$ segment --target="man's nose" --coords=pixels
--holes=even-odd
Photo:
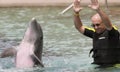
[[[95,25],[94,28],[97,29],[99,27]]]

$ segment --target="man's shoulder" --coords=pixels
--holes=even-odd
[[[91,27],[84,26],[85,29],[95,32],[95,29],[93,28],[89,28]]]

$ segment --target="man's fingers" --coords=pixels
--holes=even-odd
[[[91,8],[91,5],[89,5],[87,6]]]
[[[98,3],[98,0],[95,0],[96,3]]]
[[[91,0],[92,4],[95,4],[95,0]]]
[[[98,4],[98,0],[91,0],[92,4]]]
[[[78,3],[82,0],[74,0],[74,3]]]
[[[75,0],[74,5],[76,7],[80,6],[80,2],[79,1],[81,0]]]
[[[98,0],[95,0],[95,4],[98,4]]]

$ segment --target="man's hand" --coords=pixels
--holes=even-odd
[[[99,9],[99,5],[98,0],[91,0],[92,4],[88,6],[91,8],[95,10],[98,10]]]
[[[74,5],[73,6],[74,12],[79,12],[83,9],[82,8],[80,5],[80,0],[74,0]]]

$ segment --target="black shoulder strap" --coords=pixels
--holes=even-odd
[[[93,51],[93,48],[92,48],[89,53],[89,58],[90,56],[90,55]]]

